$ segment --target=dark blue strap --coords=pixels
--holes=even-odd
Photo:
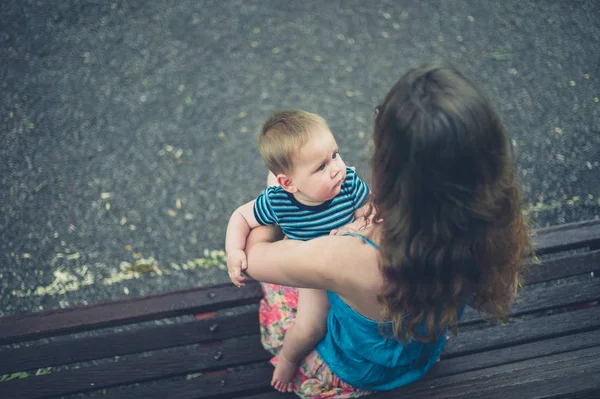
[[[361,239],[365,242],[373,247],[378,250],[379,250],[379,246],[372,241],[366,237],[360,234],[356,233],[349,232],[345,232],[340,235],[345,236],[350,236],[357,237]]]

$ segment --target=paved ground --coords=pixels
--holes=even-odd
[[[444,60],[458,66],[489,93],[517,146],[528,212],[536,227],[600,217],[600,2],[547,0],[367,1],[353,0],[245,1],[75,0],[54,1],[8,0],[0,5],[0,224],[0,314],[57,307],[131,295],[152,293],[225,281],[226,275],[220,268],[227,217],[235,207],[257,195],[267,175],[253,141],[261,120],[278,107],[293,106],[320,113],[329,121],[347,161],[368,177],[372,110],[404,70],[430,60]]]

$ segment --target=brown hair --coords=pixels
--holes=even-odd
[[[263,123],[258,139],[258,145],[260,154],[268,168],[272,172],[276,175],[280,173],[289,173],[293,170],[292,158],[293,154],[304,144],[309,136],[311,128],[319,125],[327,127],[326,121],[318,115],[301,110],[291,109],[276,112]]]
[[[381,266],[386,282],[379,299],[384,307],[383,318],[394,321],[394,335],[401,340],[413,338],[431,342],[449,326],[456,335],[457,312],[472,294],[477,305],[487,304],[496,317],[505,318],[520,282],[522,265],[531,248],[527,226],[522,214],[520,183],[512,155],[511,143],[489,101],[462,75],[450,67],[426,66],[408,71],[388,93],[376,116],[374,131],[375,151],[372,160],[375,220],[382,219]]]

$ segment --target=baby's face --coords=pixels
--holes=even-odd
[[[330,130],[325,126],[316,126],[312,130],[309,138],[293,157],[294,170],[292,174],[292,180],[298,191],[294,194],[297,200],[307,205],[317,205],[333,198],[339,193],[346,176],[346,166],[339,153],[337,144]]]

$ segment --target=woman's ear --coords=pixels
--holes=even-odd
[[[297,192],[297,188],[295,186],[291,177],[284,174],[280,174],[276,176],[277,182],[284,190],[288,192],[293,194],[293,193]]]

